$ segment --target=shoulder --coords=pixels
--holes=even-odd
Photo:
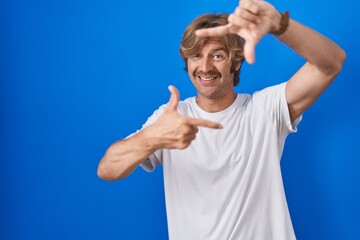
[[[278,96],[285,94],[286,82],[283,83],[267,87],[261,90],[257,91],[252,94],[252,97],[256,99],[257,98],[275,97]]]

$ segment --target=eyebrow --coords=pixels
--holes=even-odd
[[[225,51],[226,53],[226,48],[222,47],[218,47],[220,48],[217,48],[211,51],[212,52],[221,51]]]

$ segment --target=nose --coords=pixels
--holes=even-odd
[[[213,70],[214,67],[212,62],[211,59],[207,58],[203,58],[200,63],[199,70],[206,73],[207,72]]]

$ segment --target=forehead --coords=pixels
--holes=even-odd
[[[201,52],[208,51],[226,51],[226,47],[225,46],[222,42],[217,39],[208,39],[200,49]]]

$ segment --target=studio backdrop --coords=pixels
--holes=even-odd
[[[106,182],[98,178],[96,172],[98,163],[110,144],[138,130],[156,108],[168,101],[170,95],[166,86],[172,84],[179,88],[182,100],[196,93],[184,69],[184,64],[179,54],[179,46],[183,30],[192,19],[206,12],[231,13],[238,3],[234,0],[132,1],[98,0],[32,0],[0,0],[0,236],[2,240],[127,239],[168,239],[162,173],[161,167],[151,174],[139,168],[128,178],[114,182]],[[347,59],[342,71],[335,81],[304,115],[296,133],[289,136],[281,162],[286,195],[297,239],[316,240],[360,239],[360,177],[359,102],[360,98],[359,34],[358,1],[287,1],[271,0],[280,11],[289,10],[293,18],[331,38],[347,52]],[[240,74],[240,84],[236,88],[236,92],[249,93],[288,80],[305,61],[273,36],[266,36],[256,49],[256,62],[252,65],[245,63]]]

